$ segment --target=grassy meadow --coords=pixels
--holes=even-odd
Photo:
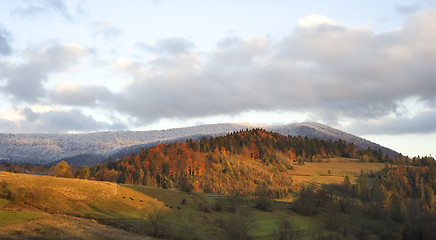
[[[348,175],[352,183],[354,183],[362,170],[366,173],[377,172],[384,168],[384,163],[366,162],[362,162],[357,159],[354,159],[339,157],[332,158],[324,159],[319,162],[305,162],[304,165],[293,165],[294,169],[286,173],[296,182],[294,183],[310,183],[319,185],[322,184],[343,183],[345,175]]]
[[[273,201],[270,211],[263,211],[255,208],[256,200],[247,198],[235,198],[216,194],[195,192],[186,193],[176,189],[165,189],[142,186],[85,180],[0,172],[0,180],[11,192],[10,201],[0,197],[0,238],[19,239],[33,238],[44,239],[151,239],[149,236],[185,239],[227,239],[233,234],[239,234],[232,226],[247,228],[248,234],[256,239],[276,239],[277,222],[286,220],[296,228],[302,231],[316,228],[323,215],[308,217],[297,214],[290,209],[291,199],[282,199]],[[294,165],[294,169],[282,173],[290,176],[296,185],[309,183],[317,185],[332,183],[342,183],[346,174],[354,182],[361,170],[368,172],[381,170],[385,165],[378,163],[363,163],[353,159],[333,158],[318,162],[307,162],[303,165]],[[303,239],[310,239],[310,235],[305,236],[302,232]]]

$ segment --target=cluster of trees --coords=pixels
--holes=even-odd
[[[287,196],[292,190],[292,181],[290,177],[280,173],[292,169],[293,162],[315,161],[324,158],[339,156],[366,159],[370,161],[383,161],[390,160],[390,156],[384,156],[381,151],[371,150],[360,151],[352,144],[348,144],[340,140],[336,142],[289,136],[285,136],[260,129],[254,129],[236,132],[220,137],[203,138],[199,141],[190,140],[168,144],[161,144],[148,149],[143,149],[138,153],[114,161],[110,159],[107,163],[96,164],[89,169],[89,178],[94,180],[109,181],[130,184],[135,184],[168,188],[178,188],[188,191],[199,191],[212,192],[235,196],[239,195],[250,196],[255,196],[263,186],[268,186],[268,198],[279,198]]]
[[[25,163],[21,164],[9,162],[0,162],[0,171],[4,171],[18,173],[34,174],[41,175],[49,175],[51,174],[50,169],[50,167],[46,165],[36,164]]]
[[[433,229],[436,224],[436,208],[434,196],[436,188],[436,171],[434,158],[431,163],[428,159],[415,160],[425,166],[399,165],[387,165],[383,171],[373,176],[361,172],[356,184],[351,184],[346,178],[343,184],[328,185],[321,188],[303,187],[293,207],[295,211],[303,215],[311,216],[322,212],[326,213],[325,226],[331,232],[330,237],[334,239],[338,238],[337,234],[362,238],[369,235],[374,235],[386,239],[436,239],[436,234]]]

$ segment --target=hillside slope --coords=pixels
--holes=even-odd
[[[386,154],[394,156],[399,153],[353,135],[349,134],[319,123],[301,123],[278,126],[272,126],[244,124],[227,124],[214,124],[164,130],[142,131],[125,131],[101,132],[82,134],[0,134],[0,161],[8,161],[20,163],[36,163],[47,164],[54,163],[61,160],[67,160],[67,162],[80,166],[84,164],[91,165],[96,162],[105,161],[111,156],[116,158],[131,154],[133,152],[137,152],[142,148],[150,147],[165,142],[183,141],[190,138],[197,140],[205,136],[222,136],[231,132],[259,127],[285,135],[299,136],[327,140],[334,140],[342,139],[348,143],[354,143],[358,149],[363,150],[369,147],[373,149],[380,149]]]
[[[23,204],[32,206],[47,213],[59,213],[84,217],[85,215],[107,217],[118,217],[122,218],[131,217],[139,217],[142,211],[148,212],[154,209],[160,209],[164,208],[163,203],[153,198],[114,183],[83,180],[84,179],[76,179],[58,178],[50,176],[44,176],[25,174],[19,174],[0,171],[0,180],[12,194],[10,197],[18,205]],[[117,206],[116,210],[112,206]],[[136,200],[128,200],[131,198]]]
[[[296,123],[287,125],[279,126],[269,126],[265,128],[266,130],[279,133],[286,136],[288,135],[295,136],[306,136],[310,138],[314,138],[322,140],[328,140],[337,141],[340,139],[348,143],[352,143],[360,150],[364,150],[368,148],[368,147],[375,150],[381,149],[385,155],[386,154],[392,157],[398,155],[399,153],[393,150],[359,137],[339,130],[326,125],[314,122],[307,122],[303,123]]]

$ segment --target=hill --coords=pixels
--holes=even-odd
[[[167,144],[163,143],[119,159],[93,166],[90,171],[90,179],[167,188],[179,188],[185,191],[208,192],[237,196],[256,196],[263,195],[273,198],[280,198],[287,197],[294,191],[299,188],[299,183],[295,181],[293,176],[297,176],[293,169],[311,162],[323,162],[344,157],[345,162],[361,163],[357,172],[366,168],[364,162],[380,163],[374,170],[379,171],[383,166],[382,162],[389,162],[398,161],[384,154],[379,150],[367,149],[363,151],[358,150],[352,143],[348,144],[341,140],[333,142],[315,139],[287,136],[260,129],[245,130],[236,132],[221,137],[209,138],[204,137],[197,141],[190,139],[186,141]],[[342,174],[330,183],[342,183],[346,174]],[[339,166],[330,164],[335,174],[342,172]],[[348,164],[349,168],[353,164]]]
[[[51,164],[64,160],[72,164],[79,166],[84,164],[91,165],[98,162],[105,161],[110,157],[116,158],[128,155],[134,152],[138,152],[143,148],[148,148],[163,143],[168,143],[185,140],[191,138],[195,140],[199,140],[205,136],[223,136],[231,132],[261,127],[269,131],[280,133],[284,135],[288,135],[336,141],[341,139],[348,143],[353,143],[360,150],[364,150],[369,147],[376,150],[381,149],[383,153],[394,157],[399,153],[358,137],[318,123],[300,123],[281,126],[259,126],[248,124],[215,124],[165,130],[143,131],[125,131],[103,132],[80,134],[0,134],[0,161],[6,161],[18,163],[28,163]]]
[[[241,234],[239,226],[246,226],[251,235],[259,239],[274,239],[275,222],[281,219],[286,219],[302,229],[307,229],[313,226],[310,218],[294,214],[290,215],[283,210],[290,205],[286,202],[277,202],[276,206],[272,212],[265,212],[254,208],[254,201],[249,199],[237,199],[215,194],[195,193],[187,193],[175,190],[83,180],[0,172],[1,193],[6,187],[14,196],[7,199],[0,193],[0,239],[153,239],[149,235],[171,239],[235,239],[235,234]],[[219,211],[215,207],[218,203],[220,207]],[[16,198],[17,194],[24,197]]]
[[[112,183],[60,178],[45,176],[0,172],[0,239],[150,239],[152,238],[138,235],[131,231],[127,232],[129,225],[122,225],[130,219],[140,219],[148,213],[155,211],[166,212],[165,204],[157,199],[124,186]]]

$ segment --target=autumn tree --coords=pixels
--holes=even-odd
[[[69,166],[67,162],[63,161],[62,161],[57,164],[57,165],[53,167],[53,170],[55,174],[55,176],[60,177],[69,178],[73,177],[72,170],[70,166]]]
[[[90,170],[88,166],[84,165],[80,171],[80,178],[84,179],[88,179],[90,176]]]

